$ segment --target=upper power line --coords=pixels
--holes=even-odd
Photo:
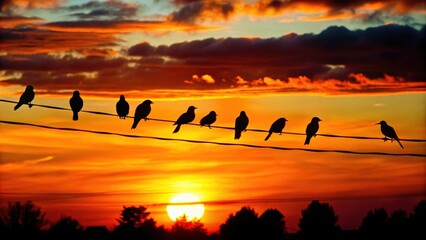
[[[317,136],[327,137],[334,138],[355,139],[364,140],[383,140],[384,138],[377,137],[359,136],[340,135],[332,134],[314,134]],[[50,109],[68,111],[72,111],[72,109],[57,106],[38,104],[30,104],[33,106]],[[119,115],[110,113],[98,111],[85,110],[81,110],[80,112],[99,115],[117,117]],[[146,120],[161,122],[174,123],[177,122],[173,120],[154,118],[146,118]],[[411,142],[426,142],[426,139],[411,139],[401,138],[400,141]],[[210,125],[211,128],[230,130],[235,130],[235,128],[226,126]],[[282,134],[294,135],[305,136],[305,133],[296,132],[282,131]],[[257,132],[268,133],[268,130],[260,129],[255,129],[247,128],[246,131]],[[13,104],[17,104],[18,102],[10,100],[4,99],[0,99],[0,102],[10,103]],[[191,123],[185,123],[188,125],[199,126],[199,124]],[[134,116],[127,115],[127,118],[134,118]]]

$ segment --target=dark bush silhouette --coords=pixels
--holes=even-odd
[[[78,240],[82,238],[83,234],[83,226],[75,219],[69,216],[61,216],[61,217],[56,223],[52,224],[47,233],[47,237],[46,238],[50,240]]]
[[[363,220],[361,225],[359,229],[362,239],[370,240],[377,239],[385,239],[386,235],[386,223],[388,219],[388,215],[385,209],[383,208],[379,208],[368,212],[366,217]]]
[[[299,221],[299,226],[300,230],[299,235],[301,239],[309,240],[312,239],[326,239],[331,240],[337,238],[340,231],[340,227],[337,224],[338,217],[335,213],[333,208],[327,203],[321,203],[315,200],[310,203],[306,209],[302,210],[302,217]]]
[[[409,217],[410,235],[410,239],[414,239],[418,240],[422,239],[426,239],[426,232],[425,228],[426,224],[426,200],[421,200],[414,208],[413,213],[411,213]]]
[[[286,239],[286,230],[284,216],[281,212],[276,209],[268,209],[260,216],[259,220],[260,224],[260,230],[262,239],[267,240],[281,240]]]
[[[173,225],[170,232],[170,239],[175,240],[206,240],[208,239],[207,230],[204,226],[205,225],[199,221],[201,220],[192,220],[188,221],[186,215],[183,216],[178,218]]]
[[[234,215],[231,213],[225,223],[220,226],[220,235],[222,240],[244,240],[259,239],[259,227],[258,216],[256,212],[252,208],[248,207],[244,207]]]
[[[0,225],[1,237],[3,240],[16,239],[40,239],[41,230],[43,226],[47,224],[44,213],[42,213],[40,208],[30,201],[24,203],[18,202],[13,203],[9,203],[7,207],[0,210]]]
[[[389,218],[386,225],[387,239],[396,239],[394,240],[402,239],[406,239],[409,233],[408,224],[408,217],[406,212],[402,210],[398,210],[398,211],[393,212]]]

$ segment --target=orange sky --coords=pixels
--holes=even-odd
[[[206,205],[206,213],[202,220],[210,231],[215,231],[228,215],[244,205],[253,206],[260,213],[270,207],[278,208],[286,216],[289,229],[295,231],[301,210],[310,201],[261,203],[267,199],[317,198],[404,194],[423,192],[426,180],[424,158],[363,155],[349,155],[334,153],[309,153],[298,151],[282,151],[267,149],[255,149],[233,146],[221,146],[107,136],[84,133],[76,133],[6,125],[2,124],[2,144],[1,191],[10,194],[4,195],[4,201],[14,199],[31,199],[48,211],[48,217],[55,218],[61,213],[72,215],[86,225],[101,224],[112,226],[122,205],[145,205],[159,223],[168,226],[172,223],[166,214],[164,205],[155,206],[151,204],[167,203],[175,194],[187,192],[197,194],[203,201],[212,202]],[[218,98],[177,100],[169,99],[151,99],[154,103],[150,117],[173,120],[190,105],[197,106],[195,123],[212,109],[219,114],[217,125],[231,127],[240,110],[245,110],[250,118],[249,128],[266,130],[276,118],[285,117],[289,120],[285,131],[302,132],[313,115],[323,118],[319,133],[381,137],[379,127],[373,124],[383,119],[396,128],[400,138],[426,139],[424,124],[424,105],[410,103],[425,101],[425,96],[421,93],[353,96],[302,95]],[[288,147],[303,147],[303,136],[281,135],[274,134],[268,142],[264,142],[265,133],[245,132],[239,142],[233,139],[233,131],[184,126],[178,134],[172,134],[173,128],[171,124],[151,121],[141,122],[136,130],[129,129],[133,119],[119,120],[118,118],[81,113],[79,122],[72,122],[70,112],[23,107],[14,113],[11,104],[2,103],[1,119],[62,127],[69,127],[153,136]],[[425,144],[404,142],[405,149],[400,149],[397,144],[378,140],[352,140],[327,138],[318,136],[307,148],[425,154]],[[403,208],[410,212],[420,197],[385,199],[331,202],[342,219],[341,224],[345,227],[357,227],[367,211],[375,207]],[[84,98],[86,103],[84,109],[114,113],[115,99]],[[58,98],[40,97],[36,103],[67,107],[68,98],[62,97]],[[132,113],[140,100],[129,99]],[[219,204],[227,200],[244,202],[233,204]],[[254,204],[246,199],[255,199]]]

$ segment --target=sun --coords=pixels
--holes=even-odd
[[[167,206],[167,212],[169,216],[172,221],[176,221],[176,219],[183,216],[184,215],[186,216],[188,220],[201,219],[204,213],[204,204],[200,203],[200,199],[196,196],[194,194],[184,193],[185,194],[181,194],[177,195],[170,200],[171,204]],[[197,204],[185,204],[187,203],[199,203]],[[179,203],[183,203],[184,204],[179,204]]]

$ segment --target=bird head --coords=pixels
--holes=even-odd
[[[146,100],[142,103],[145,104],[149,104],[149,105],[154,103],[150,100]]]
[[[125,96],[124,95],[120,95],[120,100],[125,100]]]
[[[313,117],[312,120],[312,122],[316,122],[323,121],[321,119],[317,117]]]
[[[80,95],[79,91],[75,90],[73,93],[73,96],[80,96]]]
[[[32,85],[28,85],[28,87],[27,85],[25,91],[32,91],[34,89]]]
[[[240,114],[240,116],[246,116],[246,112],[245,111],[241,111]]]
[[[286,122],[287,121],[289,121],[285,118],[282,118],[282,120]]]
[[[192,106],[191,105],[188,109],[188,111],[195,111],[195,109],[198,109],[196,107]]]
[[[380,124],[381,125],[387,125],[386,121],[382,121],[384,120],[381,121],[375,124],[378,125]]]
[[[211,111],[209,114],[211,115],[218,116],[215,111]]]

